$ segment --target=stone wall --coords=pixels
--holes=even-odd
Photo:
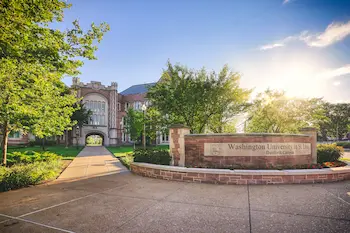
[[[190,132],[189,128],[185,127],[182,125],[174,125],[170,127],[169,131],[170,143],[169,148],[170,146],[170,154],[172,158],[172,165],[177,166],[184,166],[185,164],[185,135],[189,134]]]
[[[143,163],[131,163],[131,171],[136,174],[147,177],[167,180],[200,183],[225,184],[290,184],[313,183],[321,183],[341,181],[350,179],[350,166],[329,169],[321,169],[285,170],[281,171],[275,170],[240,170],[212,169],[190,168],[158,165]]]
[[[311,150],[310,146],[315,143],[312,137],[307,135],[277,134],[200,134],[196,135],[187,134],[185,137],[185,167],[193,167],[228,168],[234,166],[251,167],[282,166],[291,165],[309,164],[313,162]],[[246,145],[255,144],[264,144],[277,145],[280,143],[308,145],[309,152],[301,152],[295,155],[291,154],[285,155],[258,155],[254,152],[248,150],[240,152],[234,151],[230,155],[228,151],[223,157],[222,155],[221,148],[218,149],[218,153],[212,156],[205,151],[205,143],[207,146],[216,145],[238,145],[242,144]]]
[[[8,138],[8,145],[24,145],[29,143],[29,138],[28,134],[22,134],[20,138]],[[2,135],[0,138],[2,142]]]

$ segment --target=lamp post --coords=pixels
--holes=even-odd
[[[79,125],[77,125],[76,128],[76,145],[77,151],[79,149],[78,146],[79,135],[80,135],[79,129]]]
[[[144,104],[142,105],[143,117],[143,146],[144,150],[146,147],[146,134],[145,119],[145,112],[147,108],[148,107]]]

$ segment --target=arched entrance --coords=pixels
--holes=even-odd
[[[102,133],[96,132],[93,132],[86,134],[85,139],[85,145],[88,146],[100,146],[104,145],[104,135]]]

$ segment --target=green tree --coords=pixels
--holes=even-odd
[[[0,5],[0,97],[0,125],[3,137],[2,144],[3,155],[2,163],[6,164],[7,147],[8,135],[10,131],[22,130],[24,132],[32,131],[40,137],[54,133],[58,134],[70,124],[70,117],[75,109],[71,107],[73,100],[74,93],[70,94],[64,92],[61,80],[64,75],[76,76],[79,72],[78,68],[84,64],[80,58],[95,59],[94,53],[97,49],[96,42],[100,42],[104,33],[109,29],[107,24],[96,25],[92,24],[90,30],[83,32],[77,21],[73,21],[73,28],[62,31],[49,27],[54,23],[62,22],[64,10],[71,6],[62,0],[39,0],[35,1],[29,0],[1,0]],[[58,111],[58,107],[64,107]]]
[[[59,135],[63,135],[65,129],[73,124],[70,118],[77,107],[76,101],[77,100],[74,95],[70,94],[70,90],[61,82],[52,83],[48,82],[45,85],[45,92],[41,94],[41,101],[45,104],[39,104],[37,107],[38,115],[33,116],[33,122],[29,128],[31,133],[35,135],[39,138],[43,139],[42,148],[44,151],[45,147],[45,138]]]
[[[208,130],[215,133],[233,133],[237,131],[235,126],[236,120],[236,116],[246,111],[250,105],[248,102],[249,97],[251,93],[251,90],[240,88],[239,83],[241,76],[237,73],[232,72],[226,64],[218,75],[218,83],[216,84],[214,93],[218,95],[212,99],[218,99],[215,105],[216,113],[212,115],[208,123]]]
[[[336,104],[328,103],[324,103],[324,109],[326,120],[322,122],[320,126],[323,140],[327,140],[327,136],[333,137],[340,140],[341,139],[345,136],[349,129],[350,121],[350,104],[348,103],[340,103]]]
[[[135,147],[135,143],[140,137],[143,130],[144,122],[144,120],[143,113],[139,111],[135,111],[134,109],[130,108],[127,111],[127,116],[126,114],[125,120],[126,124],[124,125],[124,129],[127,134],[128,134],[130,138],[134,143],[134,149]]]
[[[159,133],[166,134],[170,133],[169,132],[169,126],[175,121],[171,116],[167,115],[162,115],[153,105],[149,106],[146,112],[145,118],[146,130],[146,136],[152,141],[156,140],[157,137]]]
[[[284,91],[268,90],[263,93],[258,94],[248,112],[247,123],[245,131],[250,132],[279,133],[297,133],[302,128],[308,126],[317,126],[322,119],[323,110],[320,108],[321,100],[319,99],[306,99],[290,98],[286,96]]]
[[[92,111],[91,110],[86,108],[84,104],[85,103],[80,102],[80,103],[74,105],[75,109],[71,117],[71,122],[75,125],[79,125],[77,126],[81,127],[85,124],[88,124],[91,116],[92,115]]]
[[[70,121],[71,119],[71,126],[77,125],[81,128],[84,124],[88,124],[91,116],[92,115],[92,111],[86,108],[84,104],[81,102],[73,105],[73,106],[75,110],[72,115]],[[65,131],[65,144],[67,148],[69,143],[68,136],[69,138],[69,134],[68,130],[72,127],[67,127],[67,128]]]
[[[182,123],[191,128],[191,132],[200,133],[204,132],[205,128],[211,126],[214,128],[220,128],[228,116],[230,116],[241,111],[241,107],[249,96],[250,91],[239,88],[239,75],[230,71],[226,65],[219,74],[212,72],[208,72],[203,68],[200,70],[191,70],[184,66],[178,64],[173,65],[168,61],[167,68],[163,73],[160,81],[154,86],[150,88],[147,94],[147,98],[151,101],[153,107],[159,111],[161,115],[166,116],[174,122],[171,123]],[[221,113],[222,117],[219,116]]]

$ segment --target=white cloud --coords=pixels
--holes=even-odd
[[[331,69],[321,73],[321,74],[318,75],[318,77],[327,78],[332,78],[344,75],[350,74],[350,64],[348,64],[346,65],[335,69]],[[336,83],[335,81],[334,85],[339,85],[340,83],[339,84],[335,84]]]
[[[266,50],[284,46],[291,41],[301,41],[305,43],[311,47],[325,47],[335,43],[344,39],[350,35],[350,21],[344,23],[332,23],[328,25],[324,32],[316,34],[312,34],[307,31],[302,31],[299,35],[287,37],[280,41],[269,44],[264,45],[260,47],[260,50]]]
[[[328,26],[324,32],[318,35],[314,36],[310,38],[306,38],[306,42],[309,46],[320,47],[325,47],[342,40],[346,37],[350,35],[350,21],[346,22],[348,23],[333,23]]]
[[[290,0],[284,0],[283,3],[284,4],[290,3],[292,1]]]
[[[332,83],[334,84],[332,85],[337,86],[341,84],[339,81],[338,81]]]
[[[276,44],[271,44],[263,46],[260,47],[260,50],[267,50],[272,49],[277,47],[281,47],[285,45],[282,43],[274,43]]]

